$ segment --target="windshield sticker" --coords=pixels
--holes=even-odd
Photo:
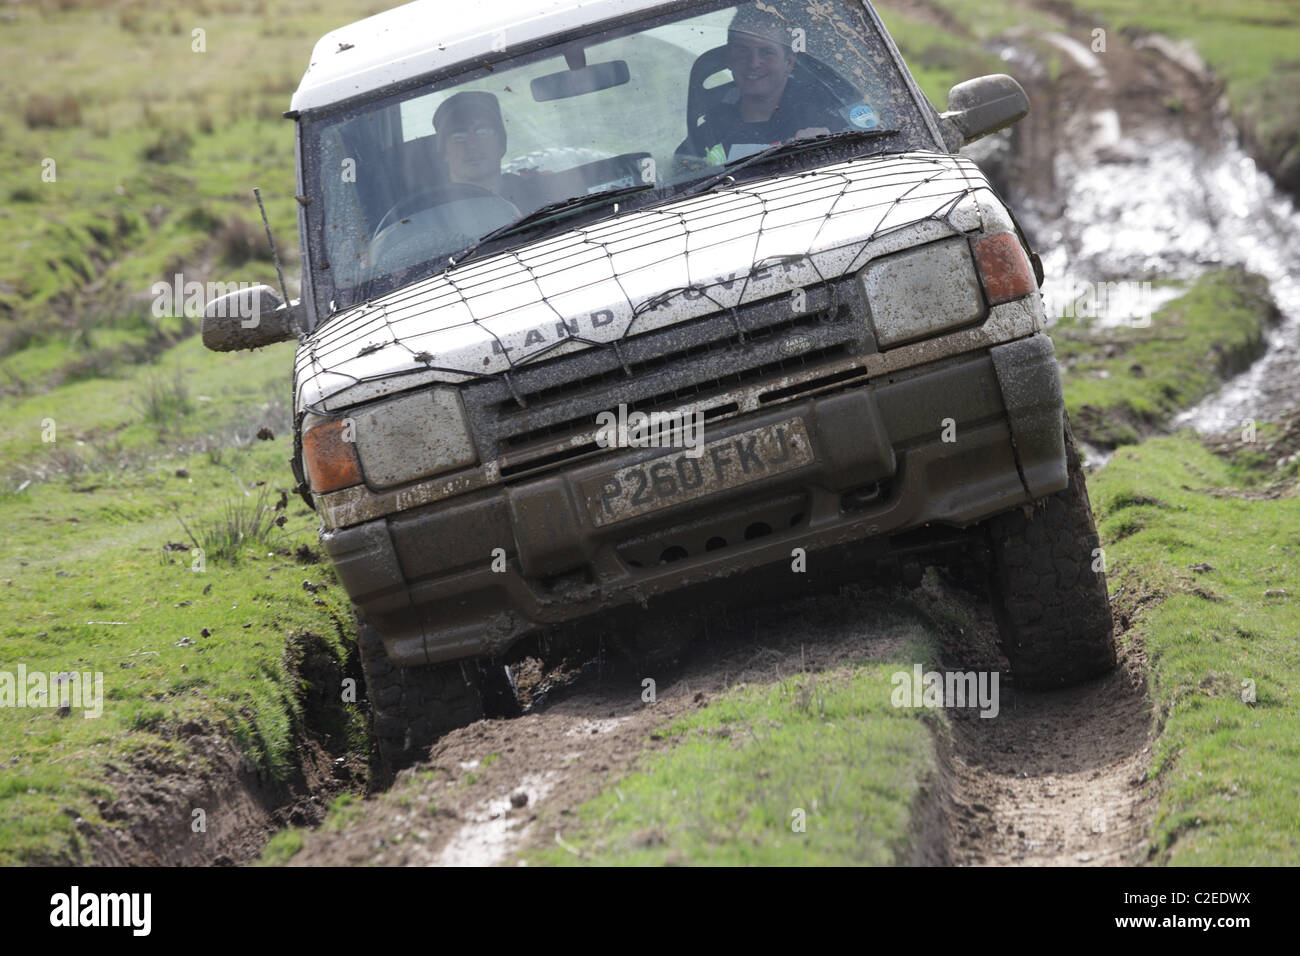
[[[877,127],[878,121],[875,113],[871,106],[864,104],[852,108],[848,114],[848,120],[855,127],[863,129],[873,129]]]

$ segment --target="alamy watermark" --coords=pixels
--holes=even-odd
[[[72,885],[69,892],[53,894],[50,899],[51,910],[49,920],[51,926],[64,928],[87,927],[117,927],[130,928],[134,936],[148,936],[151,931],[151,914],[152,894],[147,892],[98,893],[81,891],[79,885]]]
[[[178,272],[170,283],[160,280],[151,285],[150,291],[154,296],[151,309],[153,316],[157,318],[202,315],[208,303],[216,303],[215,316],[240,318],[242,328],[256,328],[260,322],[260,300],[258,296],[248,294],[234,295],[234,293],[246,293],[259,284],[248,282],[199,282],[195,280],[185,281]]]
[[[936,671],[924,672],[921,664],[916,664],[911,673],[900,671],[891,676],[892,691],[891,702],[894,707],[925,707],[930,708],[979,707],[981,718],[995,718],[999,712],[999,673],[995,671],[941,672]]]
[[[82,710],[86,718],[99,718],[103,712],[103,672],[28,672],[25,664],[18,664],[16,671],[0,670],[0,707],[35,708],[57,708],[67,713],[74,709]]]
[[[1060,279],[1045,286],[1043,290],[1044,307],[1048,317],[1075,318],[1107,318],[1110,324],[1127,324],[1134,328],[1150,327],[1153,313],[1168,298],[1154,292],[1150,281],[1131,280],[1091,282],[1082,280],[1067,272]]]
[[[651,412],[629,411],[626,404],[619,404],[617,411],[603,411],[597,414],[595,442],[601,448],[652,448],[667,447],[686,448],[686,457],[699,459],[704,452],[704,413],[700,410],[679,410],[671,412]]]

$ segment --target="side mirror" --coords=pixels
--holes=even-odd
[[[229,293],[206,303],[202,322],[202,339],[206,348],[215,351],[230,351],[252,349],[296,339],[303,324],[304,311],[298,299],[285,304],[270,286],[258,285]]]
[[[1003,74],[995,74],[969,80],[952,87],[948,100],[949,109],[940,115],[941,125],[947,147],[954,151],[983,137],[1012,125],[1027,115],[1029,108],[1028,98],[1020,84],[1013,77]]]

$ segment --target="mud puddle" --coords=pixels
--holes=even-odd
[[[1008,185],[1011,201],[1041,255],[1047,278],[1043,291],[1048,316],[1059,315],[1085,296],[1086,311],[1073,310],[1099,327],[1150,324],[1152,314],[1181,291],[1159,282],[1191,279],[1212,268],[1238,265],[1265,277],[1283,320],[1265,333],[1266,350],[1252,366],[1171,424],[1207,433],[1240,428],[1245,420],[1277,420],[1294,407],[1300,388],[1300,211],[1243,149],[1220,96],[1220,86],[1190,45],[1155,34],[1129,39],[1112,29],[1106,31],[1106,50],[1094,53],[1091,20],[1076,13],[1074,22],[1062,31],[1002,38],[997,50],[1030,93],[1031,115],[1013,132]],[[1055,59],[1059,73],[1050,80],[1048,62]],[[1057,14],[1061,5],[1044,4]]]

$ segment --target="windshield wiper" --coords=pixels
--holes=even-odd
[[[514,232],[553,216],[579,211],[590,206],[656,187],[656,183],[637,183],[629,186],[622,186],[567,198],[548,203],[526,214],[487,233],[448,258],[451,269],[459,265],[472,255],[483,244]]]
[[[722,171],[688,188],[678,195],[684,197],[703,192],[734,175],[739,170],[777,156],[785,156],[822,146],[873,139],[896,133],[896,129],[875,128],[847,130],[790,140],[771,145],[755,153],[725,163]]]

